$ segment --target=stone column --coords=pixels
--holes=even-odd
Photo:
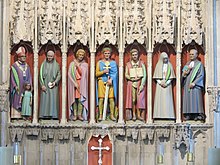
[[[205,122],[208,123],[212,123],[214,118],[214,113],[210,113],[209,106],[207,103],[209,102],[209,99],[208,94],[209,93],[205,92],[204,101],[205,103],[203,108],[204,108],[205,113],[206,117]],[[209,75],[211,72],[209,71],[213,69],[211,67],[207,67],[208,61],[208,56],[209,56],[211,55],[206,53],[208,52],[205,53],[205,59],[204,57],[205,61],[204,63],[205,73],[205,81],[206,79],[205,86],[205,91],[207,88],[210,84],[211,83],[207,81],[211,81],[207,79],[209,79]],[[214,75],[216,74],[212,75],[214,77],[217,75]]]
[[[217,34],[216,33],[214,29],[215,29],[215,26],[212,25],[214,25],[216,21],[214,16],[215,14],[214,13],[216,8],[214,2],[215,4],[216,0],[212,0],[208,1],[206,6],[207,14],[207,18],[209,18],[204,26],[206,30],[205,41],[206,48],[205,49],[205,63],[204,65],[206,73],[205,76],[206,76],[205,89],[209,86],[214,86],[218,85],[216,83],[215,77],[217,77],[215,61],[217,60],[216,58],[216,54],[215,50],[216,46],[216,41],[214,41]],[[209,98],[207,97],[207,93],[206,91],[205,98],[206,103],[205,105],[206,122],[209,123],[214,123],[214,114],[212,110],[210,109],[209,108],[209,104],[208,106],[207,102],[210,102]]]
[[[217,64],[216,68],[220,68],[220,55],[219,57],[220,51],[220,28],[219,30],[220,24],[220,19],[219,21],[220,13],[220,1],[218,0],[216,0],[216,35],[217,33],[216,38],[216,48],[217,52],[216,53],[217,57],[216,62],[217,60]],[[218,114],[217,112],[216,116],[218,123],[216,124],[217,126],[216,131],[217,129],[217,133],[216,140],[217,142],[216,147],[219,148],[220,148],[220,94],[218,97]],[[218,69],[216,75],[217,81],[217,85],[220,89],[220,72]]]
[[[0,88],[0,141],[1,139],[0,144],[0,146],[4,147],[5,146],[8,144],[8,134],[7,129],[8,117],[9,119],[8,115],[9,115],[8,111],[9,107],[8,92],[8,86],[6,85],[1,85]]]
[[[153,38],[154,32],[152,30],[154,26],[151,25],[153,24],[149,24],[145,25],[148,27],[149,32],[149,36],[148,45],[145,46],[148,47],[147,62],[147,123],[151,123],[153,122],[152,117],[152,111],[153,113],[152,104],[152,61],[153,45]],[[153,1],[151,0],[149,2],[149,16],[146,17],[149,17],[149,20],[153,20],[153,16],[152,13],[153,7],[152,5]]]
[[[147,119],[147,123],[151,123],[153,122],[152,117],[152,110],[153,112],[152,105],[152,51],[148,51],[148,55],[146,56],[148,56],[147,61],[148,64],[147,69],[148,67],[147,71],[148,75],[146,76],[148,77],[147,80],[148,84],[147,89],[147,104],[148,102],[147,107],[148,107],[147,110],[148,111],[147,114],[148,114]]]
[[[63,35],[62,56],[62,111],[61,124],[65,124],[67,122],[66,115],[66,104],[67,100],[66,91],[67,82],[66,78],[67,72],[66,74],[67,66],[67,50],[66,33],[66,1],[64,1],[63,4]]]
[[[33,78],[34,82],[33,80],[34,84],[34,97],[33,102],[34,100],[33,115],[33,119],[32,123],[36,124],[38,121],[38,53],[37,48],[35,48],[34,53],[34,76]]]
[[[8,82],[10,75],[9,71],[10,69],[10,60],[9,43],[9,16],[8,12],[10,11],[9,8],[9,1],[5,0],[1,0],[3,1],[2,3],[3,11],[1,9],[1,12],[3,12],[3,19],[2,21],[3,23],[1,24],[2,28],[2,38],[1,38],[3,42],[2,43],[2,50],[1,55],[3,55],[1,59],[2,61],[1,76],[2,83],[9,83],[9,80]],[[5,26],[2,26],[3,24]]]
[[[67,60],[66,50],[64,49],[63,48],[62,57],[62,113],[61,122],[60,120],[61,124],[65,124],[67,122],[66,115],[66,99],[67,101],[66,93],[66,89],[67,83],[66,78]]]
[[[118,90],[119,94],[119,98],[118,100],[119,106],[119,116],[118,123],[123,124],[124,122],[123,115],[124,111],[123,102],[123,94],[124,96],[123,87],[123,80],[124,74],[123,70],[124,72],[123,66],[124,68],[123,59],[124,59],[123,57],[123,53],[121,50],[119,53],[119,87],[118,85],[119,91]]]
[[[32,76],[33,77],[34,87],[34,97],[33,102],[34,100],[33,115],[33,119],[32,123],[36,124],[38,121],[38,33],[37,16],[37,12],[38,8],[37,1],[35,1],[34,16],[34,20],[35,18],[34,23],[35,28],[34,31],[34,77]]]
[[[220,28],[219,30],[220,24],[220,19],[219,21],[220,15],[220,0],[216,0],[216,47],[217,53],[216,51],[217,56],[216,63],[217,61],[217,66],[215,67],[220,68],[220,55],[219,57],[220,51]],[[218,87],[220,87],[220,72],[218,69],[217,78],[216,76],[217,80]]]
[[[96,102],[95,97],[95,52],[93,51],[91,51],[91,55],[90,59],[91,57],[90,70],[90,83],[89,81],[90,85],[90,124],[96,123],[95,122],[95,100]]]
[[[177,46],[176,63],[176,104],[176,123],[181,123],[181,97],[182,99],[181,90],[181,56],[182,50],[181,52],[182,47],[182,43],[181,24],[181,1],[178,2],[177,24],[178,28],[177,33]]]
[[[95,13],[94,8],[95,0],[91,0],[90,2],[91,8],[91,29],[90,34],[91,38],[90,41],[90,45],[91,49],[90,50],[91,54],[90,59],[90,91],[90,105],[89,109],[90,113],[90,124],[94,124],[95,122],[95,90],[95,46],[96,48],[95,43]]]
[[[2,39],[2,49],[0,56],[0,57],[2,61],[1,72],[0,76],[2,81],[0,82],[5,85],[3,87],[4,90],[8,90],[9,85],[10,69],[10,61],[9,44],[9,13],[8,15],[9,7],[9,1],[5,0],[2,0],[2,4],[1,2],[2,8],[4,10],[1,10],[2,14],[2,20],[0,20],[4,23],[0,24],[5,26],[2,26],[2,38],[1,37],[0,39]],[[5,123],[10,122],[10,112],[9,107],[8,105],[6,114],[4,112],[2,113],[4,120],[5,121],[1,121]],[[4,118],[7,117],[7,119]],[[4,136],[6,136],[5,134]]]
[[[181,123],[181,79],[180,81],[181,77],[181,51],[177,51],[176,60],[176,123]]]
[[[3,33],[2,29],[4,29],[2,27],[4,26],[0,26],[0,68],[2,73],[2,56],[1,58],[2,54],[2,49],[3,47],[2,46],[3,42],[2,37]],[[3,3],[4,2],[0,1],[0,25],[3,25]],[[2,82],[2,76],[0,76],[0,85]]]
[[[119,84],[118,88],[119,96],[118,94],[119,98],[118,100],[119,106],[118,104],[119,112],[119,116],[118,123],[123,124],[124,124],[123,113],[124,115],[124,109],[123,104],[124,106],[123,97],[124,96],[123,93],[124,93],[123,90],[123,83],[124,79],[123,81],[124,75],[124,54],[123,50],[124,46],[123,33],[123,4],[121,0],[120,2],[120,13],[119,11],[120,17],[119,34]]]

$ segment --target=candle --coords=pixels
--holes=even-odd
[[[158,146],[158,154],[163,155],[164,153],[164,144],[162,143],[161,142]]]
[[[194,159],[192,158],[194,157],[193,153],[187,153],[187,161],[189,162],[193,162]]]
[[[19,144],[20,143],[16,142],[14,144],[14,155],[18,155],[19,153]]]
[[[157,163],[159,164],[163,164],[163,155],[158,155],[157,158]]]
[[[159,143],[158,146],[157,160],[158,165],[159,164],[163,164],[163,160],[164,150],[164,144],[163,143]]]
[[[21,164],[21,155],[19,155],[19,144],[20,143],[16,142],[13,144],[14,152],[14,164]]]
[[[189,151],[190,153],[194,153],[194,140],[192,139],[190,139],[189,144]]]

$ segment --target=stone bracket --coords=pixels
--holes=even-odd
[[[126,132],[127,137],[131,137],[135,140],[137,140],[139,135],[139,129],[133,128],[129,129],[127,129]]]
[[[51,139],[54,139],[55,131],[54,129],[42,129],[41,132],[41,140],[44,141]]]
[[[10,130],[11,141],[14,142],[21,142],[22,140],[24,129],[25,128],[21,128],[17,127],[19,128],[12,128],[8,129]]]
[[[38,129],[34,128],[29,128],[25,130],[27,136],[38,136],[40,132],[40,131],[39,127]]]
[[[157,138],[163,137],[168,138],[170,135],[170,131],[172,128],[168,126],[163,127],[155,128],[155,133],[156,131]]]
[[[69,140],[70,138],[70,130],[66,129],[59,129],[58,135],[58,139],[61,140]]]
[[[75,137],[79,137],[80,141],[81,140],[85,139],[85,137],[87,129],[85,128],[80,128],[82,129],[78,128],[75,128],[72,133],[72,136]]]

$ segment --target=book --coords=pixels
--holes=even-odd
[[[189,66],[187,65],[185,65],[182,70],[182,72],[187,71],[189,70]]]
[[[138,77],[139,78],[144,76],[143,73],[143,71],[141,67],[139,68],[131,68],[130,71],[130,77],[133,78]]]

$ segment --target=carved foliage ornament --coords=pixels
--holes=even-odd
[[[41,44],[46,44],[50,39],[54,44],[58,44],[62,38],[62,13],[63,8],[62,1],[58,0],[39,0],[39,7],[40,11],[39,20],[39,30],[40,40]]]
[[[218,110],[219,99],[220,93],[220,87],[215,86],[213,87],[208,87],[207,90],[208,94],[212,96],[210,96],[211,98],[211,100],[209,104],[210,106],[210,110],[213,111],[213,110],[216,111]]]
[[[149,6],[146,5],[144,0],[126,0],[125,3],[125,21],[124,19],[125,25],[125,39],[128,44],[132,44],[135,39],[140,43],[143,44],[147,35],[146,18],[145,16],[149,16],[150,15],[145,13],[148,11],[149,11]]]
[[[174,37],[175,19],[175,11],[176,5],[174,2],[174,0],[155,0],[154,5],[154,40],[157,42],[162,43],[164,39],[165,40],[169,43],[172,44],[174,43]]]
[[[11,13],[9,20],[10,18],[10,30],[12,37],[11,37],[13,41],[12,42],[17,44],[18,42],[19,44],[20,40],[28,41],[32,41],[34,34],[33,36],[34,29],[33,31],[34,23],[34,1],[32,0],[10,0],[11,5],[10,6],[10,15]]]
[[[189,147],[189,143],[190,139],[191,131],[190,125],[179,125],[181,126],[176,126],[174,136],[175,134],[175,147],[178,149],[179,148],[181,144],[185,144],[187,148]]]
[[[0,113],[2,111],[6,111],[7,113],[8,109],[8,101],[9,103],[8,96],[8,86],[6,85],[1,85],[0,88]]]
[[[67,22],[68,38],[69,44],[73,45],[78,40],[85,45],[86,45],[88,41],[90,26],[90,24],[89,19],[90,21],[89,12],[89,0],[83,0],[85,1],[79,0],[68,0],[67,5]]]
[[[96,11],[96,21],[95,19],[96,25],[96,40],[100,45],[106,41],[104,40],[109,40],[110,43],[115,44],[116,44],[117,29],[118,23],[118,1],[116,0],[98,0],[95,11]]]
[[[183,0],[182,7],[183,8],[182,13],[182,21],[183,25],[182,34],[183,41],[187,44],[191,43],[193,39],[194,41],[200,45],[202,44],[202,35],[204,32],[203,27],[202,14],[203,10],[202,8],[202,4],[201,0]]]

